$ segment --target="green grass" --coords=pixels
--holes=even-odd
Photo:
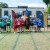
[[[50,50],[50,32],[48,33],[41,32],[41,33],[35,33],[35,32],[31,32],[31,33],[30,32],[20,33],[20,34],[19,33],[14,34],[14,33],[8,33],[8,34],[7,33],[2,33],[2,34],[0,34],[0,39],[2,39],[2,40],[0,40],[0,50]],[[7,34],[7,35],[6,34]],[[5,36],[6,35],[6,36]]]

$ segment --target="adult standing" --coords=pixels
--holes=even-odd
[[[6,24],[7,26],[6,20],[4,20],[4,31],[6,31]]]

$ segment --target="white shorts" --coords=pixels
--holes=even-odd
[[[32,26],[37,27],[37,25],[34,25]]]

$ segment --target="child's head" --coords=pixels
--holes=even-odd
[[[35,21],[37,20],[35,19],[34,19]]]
[[[3,19],[2,22],[4,21]]]
[[[40,22],[40,19],[39,20]]]

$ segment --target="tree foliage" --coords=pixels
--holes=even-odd
[[[0,17],[1,15],[1,11],[2,9],[1,8],[7,8],[8,6],[8,4],[1,2],[0,1]]]
[[[7,8],[8,6],[8,4],[1,2],[0,3],[0,7],[3,8]]]
[[[48,8],[48,14],[50,14],[50,5]]]
[[[50,0],[43,0],[43,2],[48,6],[49,3],[50,5]]]
[[[0,9],[0,17],[1,15],[1,7]]]

